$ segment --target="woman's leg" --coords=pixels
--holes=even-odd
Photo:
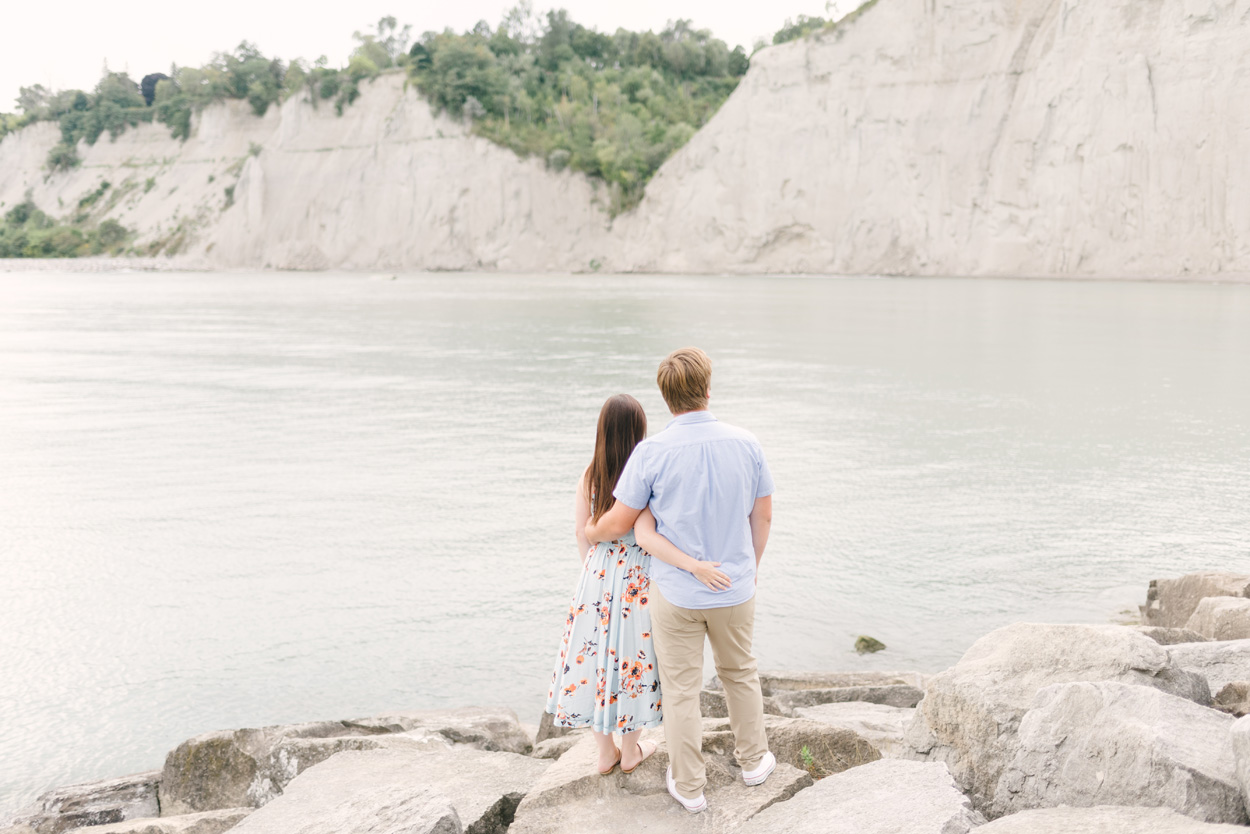
[[[601,773],[616,765],[618,753],[612,734],[606,734],[591,730],[598,748],[598,769]]]
[[[625,770],[630,770],[638,764],[644,756],[639,744],[639,739],[643,730],[636,730],[622,734],[621,751],[621,767]]]

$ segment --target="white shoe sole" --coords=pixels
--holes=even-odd
[[[772,761],[766,771],[761,774],[757,774],[749,778],[744,774],[743,778],[745,784],[749,787],[759,786],[764,783],[775,770],[776,764],[776,760],[774,756]]]

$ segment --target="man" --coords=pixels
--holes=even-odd
[[[613,508],[585,530],[589,541],[612,541],[629,531],[644,508],[650,507],[658,532],[695,559],[721,562],[720,570],[733,580],[729,590],[712,591],[687,572],[653,559],[649,609],[662,689],[665,733],[670,760],[668,790],[690,813],[705,810],[706,767],[701,750],[702,727],[699,698],[703,683],[704,639],[710,641],[718,676],[724,687],[737,758],[747,785],[761,785],[775,769],[776,760],[767,745],[757,664],[752,652],[756,574],[771,528],[773,481],[759,443],[749,432],[720,423],[709,411],[711,361],[701,349],[683,347],[662,360],[656,379],[673,418],[664,431],[637,445],[615,487]]]

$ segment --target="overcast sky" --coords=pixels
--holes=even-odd
[[[516,0],[456,0],[452,2],[381,0],[278,2],[262,0],[212,0],[205,2],[134,0],[118,3],[95,0],[0,0],[0,112],[14,112],[18,88],[38,83],[53,89],[94,87],[106,62],[110,69],[128,71],[136,80],[150,72],[167,72],[171,64],[199,66],[215,52],[230,49],[245,39],[256,43],[265,54],[284,58],[328,56],[332,65],[342,65],[352,47],[352,31],[370,30],[379,18],[389,14],[413,26],[414,33],[449,27],[461,32],[483,18],[494,27]],[[668,19],[687,18],[734,46],[741,44],[749,51],[756,38],[769,37],[787,18],[803,14],[825,16],[825,0],[784,0],[777,3],[739,0],[570,0],[548,3],[535,0],[534,9],[567,8],[574,20],[608,33],[618,28],[660,31]]]

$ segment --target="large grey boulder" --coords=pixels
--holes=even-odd
[[[1235,681],[1225,685],[1214,695],[1212,707],[1238,718],[1250,714],[1250,681]]]
[[[1174,665],[1205,679],[1211,692],[1216,694],[1229,683],[1250,680],[1250,639],[1179,644],[1167,648]]]
[[[158,818],[147,818],[135,819],[113,824],[74,829],[69,834],[220,834],[232,828],[252,812],[253,808],[237,808]]]
[[[807,719],[778,717],[765,715],[765,726],[769,748],[778,761],[795,767],[808,769],[817,778],[880,759],[881,755],[870,742],[852,730]],[[728,719],[705,719],[703,723],[703,751],[728,759],[732,757],[735,741]]]
[[[158,770],[117,778],[56,788],[43,794],[29,807],[19,812],[13,822],[14,826],[26,826],[38,834],[55,834],[79,827],[100,825],[145,817],[159,816],[158,790],[161,774]]]
[[[998,819],[978,829],[976,834],[1245,834],[1245,828],[1233,825],[1204,823],[1163,808],[1099,806],[1086,808],[1066,807],[1026,811]]]
[[[1151,687],[1207,705],[1211,699],[1204,680],[1179,668],[1161,645],[1128,627],[1112,626],[1016,624],[994,631],[977,641],[953,667],[932,677],[906,737],[910,757],[947,762],[957,782],[981,811],[991,806],[1000,776],[1017,749],[1016,729],[1040,688],[1060,683],[1109,680]]]
[[[1237,824],[1247,822],[1229,733],[1235,719],[1217,711],[1148,687],[1107,681],[1063,684],[1041,689],[1018,728],[1016,753],[1005,769],[995,792],[994,817],[1025,810],[1063,805],[1085,807],[1104,805],[1166,807],[1201,821]]]
[[[1242,791],[1243,802],[1250,813],[1250,716],[1237,719],[1233,723],[1230,733],[1230,740],[1233,751],[1237,779]]]
[[[534,736],[534,744],[536,746],[547,740],[555,738],[563,737],[575,731],[573,729],[556,725],[552,714],[544,711],[541,716],[537,730]]]
[[[1176,578],[1155,580],[1150,583],[1146,604],[1140,608],[1144,625],[1177,628],[1184,628],[1201,601],[1208,597],[1250,597],[1250,576],[1220,572],[1200,572]]]
[[[1207,597],[1201,600],[1186,624],[1185,628],[1211,639],[1219,641],[1233,640],[1250,638],[1250,599],[1237,597]]]
[[[872,745],[885,758],[901,757],[906,751],[904,740],[905,733],[915,714],[915,708],[903,708],[864,702],[826,703],[797,710],[798,717],[849,730]]]
[[[629,775],[618,770],[606,778],[596,774],[597,754],[594,738],[584,737],[545,772],[519,806],[509,834],[564,834],[568,832],[605,832],[628,831],[642,826],[650,834],[678,834],[682,832],[732,832],[761,810],[789,798],[814,782],[809,774],[782,761],[764,785],[748,788],[742,782],[741,773],[725,750],[724,732],[712,728],[703,739],[708,768],[708,784],[704,791],[710,807],[698,815],[687,814],[667,793],[664,779],[669,760],[661,729],[644,731],[643,739],[657,741],[658,751]]]
[[[232,830],[232,834],[488,834],[504,834],[512,820],[517,806],[547,767],[549,763],[515,754],[459,748],[440,752],[400,750],[345,751],[303,772],[288,785],[283,794],[250,815]]]
[[[529,753],[532,743],[511,709],[468,708],[457,710],[395,713],[350,721],[321,722],[213,732],[188,739],[168,754],[161,778],[160,807],[163,814],[172,815],[235,807],[261,807],[283,792],[284,786],[304,769],[344,750],[395,749],[442,750],[454,744],[490,751]]]
[[[758,814],[741,829],[742,834],[965,834],[985,821],[958,787],[943,763],[888,760],[863,765],[824,779],[786,802],[774,805]]]

